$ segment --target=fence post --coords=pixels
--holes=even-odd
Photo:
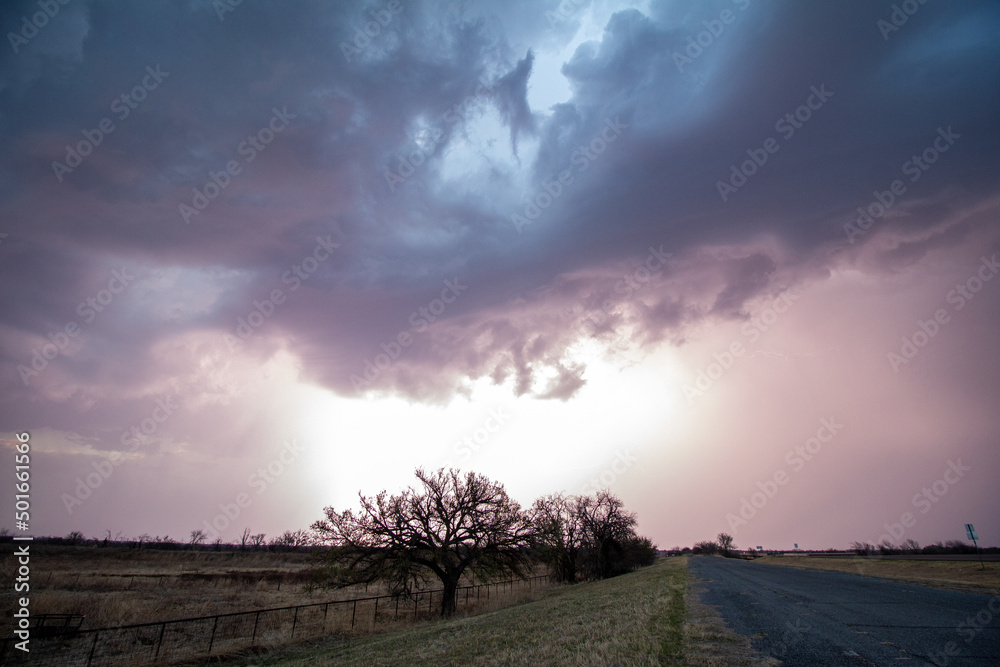
[[[255,643],[255,639],[259,620],[260,612],[258,611],[255,615],[255,621],[252,634],[252,640],[251,638],[252,643]]]
[[[95,631],[94,635],[94,639],[89,655],[88,654],[87,667],[90,666],[93,658],[96,647],[98,641],[99,631]]]
[[[329,604],[330,603],[326,603],[324,606],[324,612],[322,628],[325,633],[327,615]]]
[[[399,596],[397,596],[395,602],[395,604],[394,621],[398,616]]]
[[[298,605],[294,610],[293,622],[291,631],[291,635],[290,638],[294,638],[294,632],[297,622],[297,617],[299,609]]]
[[[375,604],[373,616],[373,628],[377,623],[377,613],[378,609],[379,597],[375,597]]]
[[[355,618],[356,614],[357,600],[355,599],[353,603],[352,618],[351,628],[353,629],[355,625]]]
[[[154,656],[154,660],[157,659],[161,648],[165,630],[166,623],[161,624],[161,631],[158,639],[156,651]]]
[[[208,654],[210,654],[214,643],[214,639],[218,623],[218,615],[214,619],[213,627],[210,639],[210,643],[208,649]]]

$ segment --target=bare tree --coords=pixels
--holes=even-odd
[[[266,544],[266,533],[258,533],[250,536],[250,543],[254,549],[259,549]]]
[[[718,553],[719,548],[717,543],[713,541],[702,541],[695,544],[692,550],[693,553],[698,554],[705,554],[710,555]]]
[[[719,533],[717,537],[717,542],[720,549],[724,556],[729,556],[735,547],[734,538],[730,535],[726,533]]]
[[[560,581],[571,584],[577,581],[580,565],[579,561],[582,549],[586,546],[585,534],[580,507],[583,502],[582,498],[563,494],[554,494],[537,499],[532,508],[532,519],[535,529],[535,545],[541,554],[541,558],[553,568]]]
[[[607,578],[621,573],[623,561],[621,557],[624,543],[635,536],[634,527],[636,523],[636,515],[625,511],[623,501],[604,489],[593,496],[582,497],[577,507],[584,530],[588,556],[587,563],[591,574],[597,578]]]
[[[189,544],[193,546],[204,543],[207,539],[207,535],[205,531],[201,529],[191,530]]]
[[[285,531],[282,535],[272,538],[268,544],[272,547],[281,548],[296,548],[308,546],[312,543],[313,538],[310,532],[305,530],[298,530],[296,531]]]
[[[247,526],[241,534],[240,543],[240,549],[245,550],[250,543],[251,535],[251,529]]]
[[[503,485],[471,471],[462,477],[457,470],[441,469],[433,474],[418,468],[415,473],[422,486],[418,489],[409,488],[396,496],[383,491],[373,498],[360,497],[361,508],[357,514],[349,510],[338,512],[330,506],[324,509],[325,517],[312,526],[322,540],[330,544],[330,571],[335,585],[342,586],[384,580],[394,594],[409,594],[416,585],[434,577],[440,579],[444,590],[440,612],[446,617],[455,611],[457,589],[462,575],[468,571],[483,579],[504,575],[524,576],[528,563],[528,549],[532,532],[530,522],[517,503],[508,496]]]
[[[851,549],[855,551],[856,555],[869,555],[873,554],[877,551],[877,547],[871,543],[856,541],[851,544]]]

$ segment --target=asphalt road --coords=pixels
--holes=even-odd
[[[842,573],[805,570],[716,557],[694,557],[690,569],[704,589],[700,600],[717,608],[727,625],[736,633],[753,637],[753,647],[763,656],[777,658],[785,666],[860,665],[946,665],[950,667],[1000,665],[1000,596],[953,592]]]

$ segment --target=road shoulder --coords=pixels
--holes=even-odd
[[[701,596],[705,591],[704,587],[700,584],[703,580],[691,571],[688,566],[688,579],[685,597],[686,618],[684,628],[685,663],[692,667],[724,667],[728,666],[749,667],[772,667],[782,664],[778,660],[754,655],[750,637],[734,633],[725,623],[717,609],[702,602]]]

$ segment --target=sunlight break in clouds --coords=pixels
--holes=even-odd
[[[1000,308],[998,201],[1000,12],[994,2],[930,3],[893,24],[891,6],[853,0],[838,3],[569,0],[355,2],[128,5],[72,0],[29,37],[20,34],[38,4],[18,0],[0,9],[9,49],[0,61],[0,221],[0,351],[3,388],[0,439],[13,448],[15,434],[29,430],[36,463],[38,534],[183,534],[206,524],[231,541],[246,527],[273,534],[309,526],[327,504],[354,506],[358,493],[397,492],[412,482],[413,468],[451,466],[486,473],[525,505],[544,493],[611,490],[639,515],[639,530],[665,548],[711,538],[740,516],[738,545],[840,547],[885,533],[953,460],[971,468],[906,534],[922,543],[963,538],[962,525],[974,521],[985,539],[1000,533],[996,507],[998,374],[995,341]],[[823,418],[844,426],[799,470],[785,459],[815,436]],[[244,492],[254,500],[234,519],[214,520]],[[788,478],[763,504],[754,496],[782,471]],[[759,502],[750,519],[738,513],[753,497]]]

